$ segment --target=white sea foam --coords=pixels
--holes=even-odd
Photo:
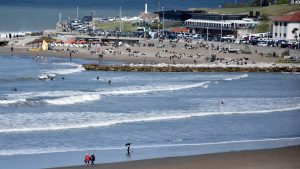
[[[26,113],[26,116],[24,113],[4,114],[0,115],[0,119],[4,119],[0,125],[0,133],[21,132],[45,131],[52,130],[56,130],[77,129],[93,127],[101,127],[115,125],[117,124],[130,123],[149,122],[154,121],[183,119],[187,118],[209,116],[221,115],[248,114],[260,114],[278,112],[282,112],[296,110],[300,110],[300,104],[297,105],[290,105],[290,107],[279,108],[275,109],[269,109],[248,111],[208,112],[184,112],[180,111],[162,112],[145,112],[130,114],[132,113],[114,113],[92,112],[58,112],[36,113]]]
[[[134,86],[126,87],[115,89],[104,91],[101,89],[96,90],[98,91],[103,95],[120,95],[137,94],[155,92],[174,91],[187,89],[199,87],[204,87],[205,89],[210,82],[208,81],[205,82],[188,84],[174,85],[163,84],[158,86],[149,85],[147,86]]]
[[[242,143],[270,143],[284,141],[289,141],[288,145],[284,144],[284,146],[288,146],[295,145],[299,144],[300,140],[300,137],[291,137],[289,138],[272,138],[256,139],[240,140],[236,140],[217,142],[194,143],[182,144],[167,144],[145,145],[135,145],[135,149],[155,148],[174,147],[202,146],[217,145],[237,144]],[[48,148],[40,148],[20,149],[16,150],[12,149],[4,149],[0,150],[0,156],[22,155],[36,154],[55,153],[67,152],[92,151],[117,150],[121,150],[125,148],[123,147],[104,147],[106,148],[100,147],[85,147],[81,148],[75,147],[50,147]]]
[[[82,65],[74,63],[69,62],[65,62],[63,63],[53,63],[53,65],[62,66],[69,66],[70,68],[59,69],[47,70],[43,72],[43,74],[47,74],[47,75],[51,74],[55,74],[62,75],[71,74],[83,71],[84,70],[85,70],[82,66]]]
[[[24,102],[27,100],[25,99],[6,99],[4,100],[0,100],[0,105],[4,105],[13,104],[20,102]]]
[[[233,77],[229,77],[224,79],[226,81],[230,81],[244,78],[248,77],[248,74],[241,74],[243,75],[238,75]]]
[[[69,105],[73,104],[86,102],[89,101],[93,101],[100,100],[100,98],[101,98],[99,94],[91,93],[93,94],[76,95],[54,99],[49,99],[43,100],[47,103],[55,105]]]

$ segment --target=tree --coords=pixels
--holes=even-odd
[[[298,28],[294,28],[292,31],[292,33],[293,33],[296,40],[297,42],[298,34]]]

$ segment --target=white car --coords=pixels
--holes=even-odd
[[[260,42],[256,45],[261,46],[268,46],[267,42],[263,41]]]

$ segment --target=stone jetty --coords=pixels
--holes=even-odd
[[[145,65],[141,66],[135,65],[106,65],[88,64],[84,64],[83,67],[88,71],[126,71],[131,72],[129,71],[136,72],[300,72],[300,67],[298,66],[290,67],[292,66],[283,66],[261,67],[216,67],[195,67],[185,66],[187,67],[174,66],[168,65],[170,66],[157,66],[153,65],[149,66]]]

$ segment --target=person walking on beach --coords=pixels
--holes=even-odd
[[[72,61],[72,51],[69,52],[70,61]]]
[[[87,154],[86,153],[84,160],[86,166],[89,166],[90,162],[90,156]]]
[[[90,165],[93,166],[95,166],[94,161],[95,161],[95,157],[93,153],[90,157],[90,161],[91,161]]]
[[[125,145],[127,148],[127,155],[130,155],[130,149],[131,143],[126,143]]]

